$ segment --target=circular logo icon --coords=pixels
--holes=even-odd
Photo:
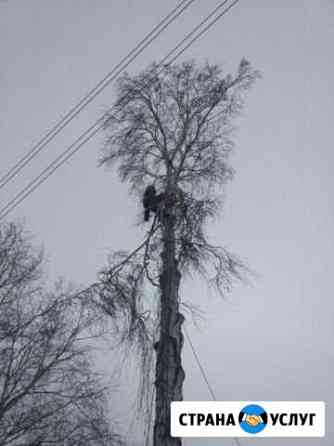
[[[255,404],[251,404],[246,406],[240,411],[238,420],[241,428],[247,433],[256,434],[262,431],[266,427],[268,419],[268,416],[265,410],[260,406]]]

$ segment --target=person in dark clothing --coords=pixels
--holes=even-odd
[[[143,198],[144,215],[144,220],[145,222],[149,221],[151,212],[157,213],[161,208],[161,205],[164,199],[164,193],[161,193],[157,195],[154,185],[149,185],[145,190]]]

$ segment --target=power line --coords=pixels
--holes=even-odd
[[[208,388],[208,390],[211,396],[213,401],[217,401],[217,399],[204,368],[199,357],[199,355],[196,350],[194,345],[188,332],[185,326],[184,327],[184,332],[191,349],[192,352],[200,371],[205,382]],[[237,445],[237,446],[241,446],[241,442],[240,441],[237,437],[233,438],[233,439]]]
[[[60,155],[51,163],[33,180],[20,191],[0,212],[0,221],[3,219],[16,207],[31,194],[55,172],[59,168],[66,162],[85,144],[97,134],[101,127],[96,125],[96,123],[88,129],[72,144],[71,144],[67,150]],[[79,141],[81,141],[78,146],[76,146]]]
[[[221,18],[233,7],[239,2],[239,0],[235,0],[225,9],[214,19],[197,35],[178,53],[177,54],[168,64],[172,63],[182,54],[206,32]],[[182,42],[186,39],[187,39],[193,35],[195,30],[196,28],[196,30],[205,23],[210,18],[222,7],[229,1],[225,0],[218,5],[199,25],[185,37]]]
[[[64,151],[53,161],[33,180],[27,185],[8,203],[0,211],[0,221],[3,219],[26,198],[40,185],[47,179],[60,167],[67,161],[85,144],[96,135],[103,126],[104,125],[103,118],[100,118],[82,134]],[[158,64],[163,70],[163,65],[170,56],[176,51],[190,38],[191,38],[190,42],[175,55],[168,63],[168,65],[173,62],[193,44],[236,4],[237,4],[239,0],[235,0],[217,16],[210,22],[197,35],[196,33],[206,22],[228,2],[228,0],[224,0],[203,20],[199,24],[194,27],[192,31],[187,34],[184,39],[169,52]],[[79,143],[78,147],[74,146]]]
[[[216,8],[191,30],[171,51],[159,62],[158,66],[160,65],[162,68],[170,56],[182,46],[187,40],[191,39],[190,42],[171,59],[166,65],[169,65],[175,61],[179,57],[197,40],[212,26],[224,15],[240,0],[235,0],[213,20],[199,33],[196,35],[196,32],[218,12],[230,0],[224,0],[218,4]],[[125,100],[127,96],[127,93],[121,100]],[[195,35],[195,37],[193,39],[190,38]]]
[[[56,137],[69,123],[113,81],[117,78],[122,71],[134,60],[174,21],[196,0],[182,0],[175,8],[152,29],[114,68],[100,81],[74,106],[32,147],[0,180],[0,189],[6,185]]]

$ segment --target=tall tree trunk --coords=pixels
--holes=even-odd
[[[156,345],[156,395],[154,434],[154,446],[181,446],[181,439],[170,437],[170,406],[172,401],[178,401],[182,400],[182,389],[185,376],[181,362],[181,355],[183,343],[183,337],[181,327],[184,319],[183,315],[179,312],[179,287],[181,275],[178,269],[175,253],[175,218],[173,214],[173,199],[171,204],[166,204],[165,213],[163,217],[163,237],[162,270],[160,277],[161,303],[160,318],[160,336],[159,341]]]

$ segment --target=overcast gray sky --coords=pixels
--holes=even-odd
[[[235,179],[227,186],[225,207],[222,217],[210,230],[212,240],[226,246],[244,258],[259,275],[250,286],[238,286],[224,302],[208,294],[200,284],[189,281],[183,286],[186,298],[201,305],[207,315],[199,330],[189,325],[189,329],[218,400],[324,400],[327,404],[327,435],[325,439],[244,439],[244,445],[265,444],[269,446],[334,445],[334,428],[330,421],[334,416],[333,367],[333,206],[333,82],[334,2],[330,0],[266,0],[242,1],[182,57],[222,64],[227,71],[235,69],[241,57],[246,56],[263,75],[249,94],[235,136],[236,147],[231,162],[236,171]],[[1,59],[0,82],[1,111],[0,128],[2,174],[40,138],[54,123],[110,70],[175,4],[175,0],[100,0],[92,1],[11,0],[0,3],[0,45]],[[48,257],[48,269],[51,278],[64,275],[83,285],[93,282],[97,270],[105,261],[108,249],[131,248],[144,235],[134,225],[139,206],[128,195],[127,187],[120,184],[115,174],[97,168],[97,160],[103,137],[99,135],[12,213],[11,218],[24,219],[37,241],[44,244]],[[114,90],[110,87],[40,155],[28,169],[1,193],[1,206],[69,144],[113,102]],[[212,0],[197,0],[191,8],[128,69],[134,74],[153,60],[159,60],[205,15],[219,2]],[[210,396],[186,344],[184,358],[186,372],[185,399],[208,400]],[[232,444],[230,440],[201,440],[184,441],[185,446]]]

